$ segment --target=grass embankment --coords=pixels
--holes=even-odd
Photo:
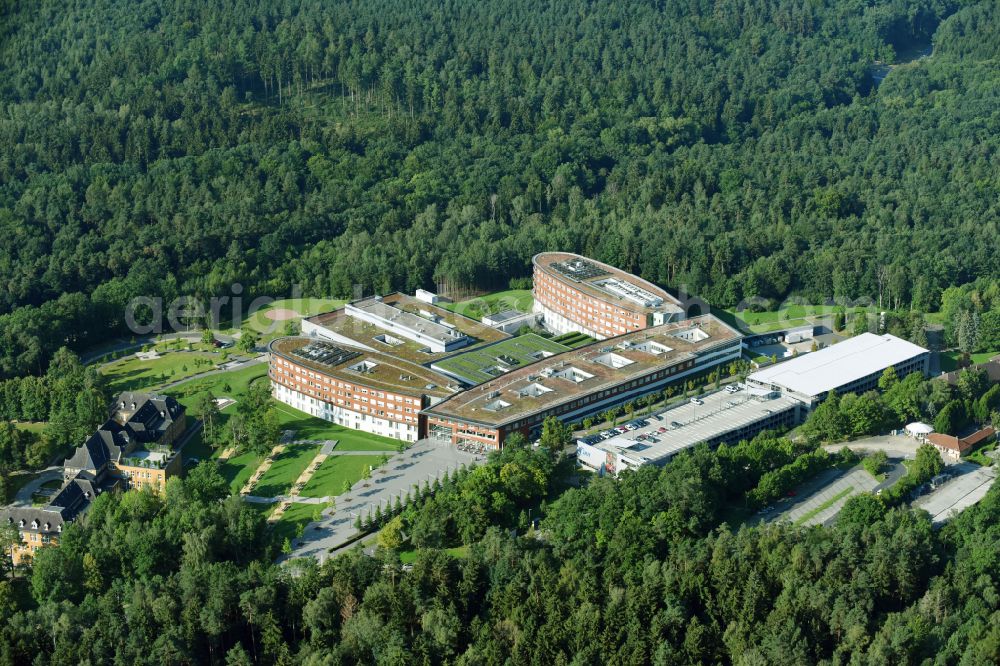
[[[145,360],[131,355],[113,362],[101,368],[101,374],[107,377],[110,390],[114,393],[125,391],[154,391],[167,384],[213,369],[220,357],[216,354],[204,352],[170,351],[156,358]]]
[[[994,459],[986,455],[986,453],[994,451],[997,447],[997,442],[994,441],[983,446],[966,455],[964,459],[982,466],[990,466],[994,463]]]
[[[315,519],[316,515],[324,510],[325,506],[321,504],[292,503],[272,526],[272,537],[279,546],[283,543],[286,538],[290,540],[297,538],[305,529],[307,525]]]
[[[397,440],[344,427],[310,415],[287,405],[275,403],[279,424],[282,430],[295,430],[295,439],[326,440],[338,440],[337,450],[358,451],[397,451],[401,443]]]
[[[319,451],[321,446],[313,444],[289,444],[274,459],[271,465],[251,490],[251,494],[266,497],[272,497],[287,494],[294,483],[309,465]]]
[[[229,484],[232,493],[238,493],[250,478],[262,461],[263,457],[253,452],[248,451],[232,457],[220,464],[219,471]]]
[[[344,482],[348,481],[352,485],[362,478],[366,469],[370,467],[378,467],[382,462],[382,456],[362,456],[346,455],[338,456],[334,455],[327,458],[316,471],[300,492],[301,495],[308,497],[320,497],[335,496],[342,493]]]

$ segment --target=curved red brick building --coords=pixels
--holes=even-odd
[[[275,339],[269,345],[270,364],[269,373],[275,399],[317,417],[351,428],[405,441],[413,442],[424,436],[425,430],[421,410],[451,395],[454,391],[451,379],[423,366],[389,355],[305,337],[294,336]]]
[[[685,319],[685,310],[677,300],[660,287],[612,266],[576,254],[561,252],[544,252],[533,256],[534,311],[542,315],[546,329],[559,334],[577,330],[600,340]]]

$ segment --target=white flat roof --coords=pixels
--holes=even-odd
[[[744,389],[733,393],[722,390],[699,397],[703,404],[698,405],[688,402],[659,413],[662,422],[647,416],[637,417],[647,421],[648,425],[634,431],[593,444],[596,448],[607,451],[617,451],[628,457],[640,462],[653,463],[665,457],[757,422],[774,413],[801,405],[799,401],[781,395],[771,398],[764,398],[757,392]],[[641,434],[652,435],[656,441],[636,439]],[[657,432],[660,426],[668,428],[665,433]],[[675,421],[680,427],[671,427]]]
[[[880,335],[865,333],[815,352],[811,352],[753,373],[748,378],[748,382],[773,385],[807,396],[820,396],[849,383],[926,353],[926,349],[890,334]]]

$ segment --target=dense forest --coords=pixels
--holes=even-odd
[[[938,310],[946,288],[998,275],[998,57],[997,3],[950,0],[885,0],[612,2],[608,0],[548,2],[242,0],[225,7],[188,0],[42,2],[1,1],[0,18],[0,313],[0,374],[40,373],[59,346],[83,347],[121,328],[125,304],[134,296],[227,295],[238,282],[251,294],[286,295],[295,283],[314,295],[347,296],[360,284],[366,292],[453,285],[487,289],[528,273],[532,253],[553,248],[580,251],[726,307],[751,297],[870,298],[886,309]],[[871,65],[892,63],[933,42],[932,56],[897,67],[878,85]]]
[[[194,0],[0,0],[0,416],[52,422],[43,436],[0,428],[0,472],[45,461],[100,420],[108,389],[72,352],[122,332],[125,306],[134,296],[222,295],[287,295],[296,283],[309,295],[338,296],[422,287],[495,288],[529,274],[531,255],[546,248],[579,251],[726,307],[748,299],[869,300],[891,312],[873,326],[921,339],[923,312],[942,311],[945,339],[965,352],[991,349],[1000,338],[1000,114],[1000,6],[993,0],[569,0],[562,2],[435,0],[237,0],[225,6]],[[940,529],[892,493],[852,497],[832,527],[748,526],[743,518],[821,468],[858,464],[852,452],[828,453],[817,444],[920,415],[950,429],[995,413],[1000,397],[977,373],[965,373],[956,389],[914,379],[886,382],[885,393],[829,399],[795,441],[770,434],[713,451],[699,446],[665,467],[581,480],[561,455],[566,429],[550,421],[537,450],[518,442],[476,467],[415,490],[409,503],[382,517],[376,556],[355,550],[324,562],[273,563],[281,551],[259,510],[235,497],[213,463],[201,463],[165,492],[105,493],[19,576],[0,578],[0,664],[641,664],[979,664],[1000,662],[1000,489]],[[906,490],[940,470],[940,458],[923,446],[907,475]],[[275,428],[251,397],[236,420],[239,433]],[[412,567],[399,560],[402,545],[416,550]],[[15,536],[3,525],[0,549]]]
[[[165,498],[146,491],[101,495],[87,516],[64,531],[59,547],[40,550],[30,579],[0,580],[0,663],[243,664],[644,664],[979,664],[1000,662],[999,487],[943,529],[933,529],[929,517],[868,494],[851,498],[832,527],[796,527],[786,523],[735,529],[719,524],[745,493],[768,482],[771,469],[817,455],[787,440],[765,436],[713,452],[701,446],[662,468],[647,466],[616,479],[594,479],[582,488],[565,490],[566,466],[545,451],[510,447],[479,467],[448,477],[432,490],[426,488],[384,529],[375,558],[356,549],[319,565],[312,558],[276,566],[261,512],[234,496],[212,463],[202,463],[185,479],[170,480]],[[394,548],[402,531],[421,544],[413,565],[402,566]],[[932,446],[921,448],[910,474],[939,471],[941,460]],[[473,544],[462,557],[438,549],[458,539]],[[533,506],[544,514],[538,529],[524,513]]]

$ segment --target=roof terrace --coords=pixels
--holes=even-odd
[[[424,364],[454,354],[455,350],[448,352],[436,352],[424,344],[347,314],[343,308],[315,316],[305,320],[303,332],[313,329],[318,330],[318,336],[336,338],[345,344],[378,352],[384,352],[413,363]],[[463,316],[399,293],[394,293],[383,297],[380,303],[417,317],[421,317],[421,312],[432,315],[442,322],[470,339],[470,343],[461,348],[462,352],[486,344],[510,338],[508,334]],[[423,321],[432,322],[424,316]]]
[[[512,370],[492,380],[457,394],[425,411],[441,417],[472,421],[490,426],[500,426],[536,412],[606,388],[616,386],[661,368],[668,368],[740,339],[736,331],[709,314],[693,319],[645,329],[557,354]]]
[[[269,344],[269,352],[305,368],[329,377],[406,395],[444,397],[451,395],[456,385],[455,381],[433,370],[391,355],[345,347],[332,343],[299,336],[278,338]],[[303,349],[314,349],[326,346],[334,362],[325,362],[314,360],[299,353]]]

